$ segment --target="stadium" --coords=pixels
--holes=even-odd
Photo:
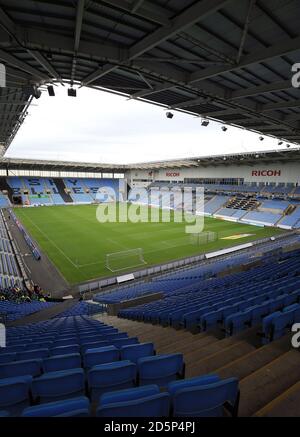
[[[74,1],[0,0],[0,407],[0,430],[7,418],[65,417],[106,418],[159,418],[176,422],[177,418],[222,417],[300,417],[300,113],[300,5],[298,0],[78,0]],[[237,129],[242,137],[251,134],[256,140],[256,149],[213,153],[213,144],[196,154],[189,153],[184,142],[173,158],[131,161],[116,159],[110,163],[89,159],[89,145],[83,144],[87,158],[82,160],[69,159],[33,158],[26,149],[22,158],[10,155],[16,141],[22,142],[29,113],[46,96],[54,100],[62,87],[67,99],[79,99],[81,90],[107,94],[161,110],[163,122],[174,127],[179,116],[199,124],[199,138],[213,125],[220,145]],[[59,130],[49,124],[46,131],[37,130],[42,139],[53,132],[60,143]],[[262,147],[271,138],[274,148]],[[131,120],[133,130],[138,130],[137,120]]]

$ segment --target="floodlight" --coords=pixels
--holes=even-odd
[[[48,95],[52,97],[53,96],[55,96],[54,87],[51,85],[49,85],[48,87],[47,85]]]
[[[205,119],[201,121],[201,125],[205,127],[207,127],[209,124],[209,120],[205,120]]]
[[[68,96],[71,97],[77,97],[77,94],[76,89],[72,88],[69,88],[68,91]]]
[[[166,116],[168,119],[172,119],[174,116],[175,115],[171,112],[167,112],[166,115]]]

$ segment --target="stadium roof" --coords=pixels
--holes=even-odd
[[[48,170],[62,171],[124,173],[129,170],[146,170],[169,169],[177,169],[197,167],[210,166],[246,165],[254,165],[258,163],[273,164],[300,162],[300,148],[292,148],[288,149],[281,149],[269,151],[261,151],[214,155],[171,160],[136,163],[126,165],[102,163],[89,163],[60,161],[40,160],[26,159],[4,158],[0,160],[0,168],[5,169]]]
[[[144,99],[160,105],[233,124],[295,143],[300,143],[300,90],[292,87],[292,65],[300,61],[300,2],[296,0],[79,0],[0,0],[0,60],[6,66],[7,88],[0,88],[0,141],[3,153],[10,144],[23,121],[35,93],[28,85],[42,86],[51,83],[82,85],[128,95],[134,99]]]

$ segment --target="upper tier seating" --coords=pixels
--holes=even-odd
[[[219,195],[212,198],[212,199],[205,203],[204,208],[204,213],[206,214],[210,214],[210,215],[214,214],[217,210],[223,206],[227,199],[222,196]]]
[[[300,208],[298,205],[295,210],[289,215],[284,216],[280,221],[279,224],[279,226],[285,226],[289,227],[298,228],[300,227]]]
[[[241,219],[243,222],[247,222],[260,224],[270,226],[268,225],[273,225],[273,226],[282,218],[282,214],[275,214],[267,212],[257,211],[252,211],[250,212],[249,212]]]

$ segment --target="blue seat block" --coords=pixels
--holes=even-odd
[[[6,378],[0,380],[0,409],[4,409],[9,412],[10,415],[19,415],[24,408],[29,405],[30,399],[30,391],[32,380],[31,376],[27,375],[18,377]]]
[[[33,360],[23,360],[11,362],[10,363],[0,364],[0,378],[6,378],[13,377],[17,376],[30,375],[34,377],[41,375],[43,368],[43,361],[40,359],[35,359]]]
[[[49,349],[47,348],[44,348],[40,349],[36,349],[27,351],[23,351],[19,353],[18,354],[18,360],[26,360],[37,359],[41,359],[45,358],[49,356]]]
[[[68,346],[56,346],[52,348],[50,352],[50,356],[61,355],[71,354],[76,353],[80,353],[80,346],[77,344],[71,344]]]
[[[151,357],[145,357],[138,360],[139,385],[152,384],[156,384],[160,386],[166,386],[170,382],[174,380],[184,378],[185,367],[182,354],[165,354]]]
[[[21,417],[88,417],[90,414],[90,407],[89,400],[86,396],[78,397],[61,401],[51,402],[45,404],[29,407],[24,410]]]
[[[46,373],[39,377],[34,379],[32,383],[32,393],[34,398],[42,403],[45,402],[49,402],[79,396],[84,394],[84,385],[85,381],[83,369],[74,369],[70,370],[65,370]]]
[[[167,389],[171,396],[175,396],[173,395],[179,390],[186,388],[194,387],[196,386],[197,387],[201,385],[205,385],[220,381],[220,377],[217,375],[202,375],[204,376],[199,376],[192,378],[174,381],[170,382],[167,387]]]
[[[137,363],[138,359],[141,358],[149,356],[153,356],[155,354],[154,345],[153,343],[140,343],[142,344],[137,344],[122,346],[120,350],[122,360],[128,360]]]
[[[0,364],[4,364],[10,362],[15,361],[17,357],[17,353],[16,352],[13,352],[9,353],[4,353],[0,354]]]
[[[88,384],[92,399],[93,400],[98,399],[100,395],[106,392],[110,391],[119,390],[127,388],[134,387],[136,383],[136,371],[137,369],[135,364],[127,360],[125,361],[118,361],[106,364],[97,365],[88,371]]]
[[[139,342],[138,338],[136,337],[133,337],[129,338],[121,338],[110,340],[111,343],[118,348],[120,348],[124,346],[129,345],[138,344]]]
[[[95,342],[90,342],[81,344],[81,353],[83,354],[89,349],[95,349],[104,347],[109,346],[111,342],[107,341],[97,341]]]
[[[44,372],[50,372],[64,370],[79,368],[81,367],[81,355],[78,353],[73,353],[75,354],[57,355],[43,360],[44,368]]]
[[[223,408],[226,404],[226,407],[234,417],[238,415],[239,391],[239,384],[237,378],[230,378],[228,379],[214,382],[203,385],[202,384],[177,390],[172,397],[173,416],[178,417],[176,416],[186,417],[219,417],[223,416]]]
[[[120,354],[119,349],[114,346],[106,346],[108,347],[104,347],[92,349],[88,349],[86,350],[83,358],[84,366],[86,368],[91,368],[96,365],[118,361],[120,357]]]
[[[160,393],[160,388],[156,385],[145,385],[147,386],[142,386],[110,392],[103,393],[100,397],[99,406],[103,406],[109,404],[119,402],[135,400],[145,397],[154,395]]]
[[[105,405],[97,408],[97,412],[96,413],[98,417],[168,417],[170,408],[170,395],[167,393],[160,393],[154,395],[141,398],[134,400],[119,402]]]

